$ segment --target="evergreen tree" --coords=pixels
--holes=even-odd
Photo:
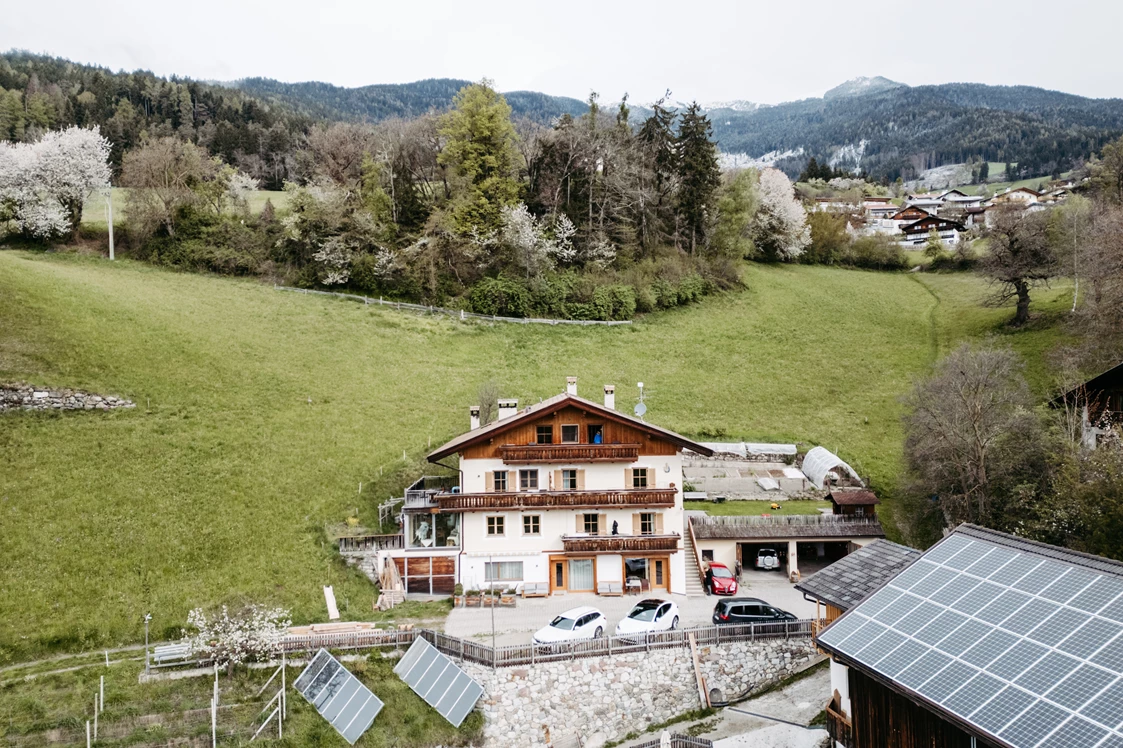
[[[818,178],[820,176],[818,163],[816,158],[812,156],[803,171],[798,177],[798,181],[805,182]]]
[[[663,105],[670,94],[669,90],[665,96],[653,104],[653,113],[643,124],[637,134],[637,138],[644,166],[644,175],[641,181],[641,195],[651,194],[651,200],[644,198],[638,211],[638,231],[641,248],[650,253],[666,234],[666,226],[676,179],[678,156],[673,128],[677,117],[676,113]]]
[[[448,141],[438,160],[440,164],[451,167],[457,181],[457,191],[454,195],[452,214],[455,228],[462,233],[490,231],[499,228],[502,208],[514,204],[519,196],[519,184],[516,177],[520,156],[516,147],[517,135],[511,120],[511,108],[503,97],[492,88],[490,81],[486,80],[462,88],[454,98],[454,109],[441,118],[439,133]]]
[[[1013,164],[1009,160],[1005,164],[1005,169],[1004,180],[1009,182],[1015,180],[1014,172],[1014,168]]]
[[[989,162],[985,160],[980,164],[979,172],[978,181],[982,183],[987,183],[989,176]]]
[[[704,242],[707,236],[709,217],[713,212],[716,192],[721,183],[721,173],[718,165],[716,144],[711,140],[712,128],[710,121],[696,102],[692,102],[681,118],[677,140],[679,185],[678,196],[678,208],[679,224],[683,237],[689,237],[690,252],[694,252],[699,242]]]

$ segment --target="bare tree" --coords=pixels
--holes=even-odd
[[[1015,354],[1007,350],[962,346],[939,362],[932,376],[917,383],[907,400],[905,456],[911,475],[912,493],[936,498],[948,527],[964,521],[990,525],[994,517],[992,505],[999,490],[997,485],[1020,468],[1019,449],[1025,449],[1025,439],[1031,438],[1038,421],[1030,409],[1033,403],[1022,373],[1022,363]]]
[[[480,420],[481,426],[488,424],[498,412],[499,385],[493,380],[487,380],[479,386],[477,397],[480,410]]]
[[[372,153],[374,140],[371,128],[362,125],[347,123],[334,123],[330,125],[319,125],[312,128],[307,135],[307,148],[312,158],[314,175],[326,177],[336,184],[350,190],[356,189],[361,179],[361,170],[364,153]]]
[[[220,166],[219,162],[209,157],[205,150],[193,144],[170,137],[151,140],[125,155],[120,182],[122,186],[131,188],[126,207],[130,230],[144,240],[162,226],[169,236],[174,236],[176,214],[181,208],[199,200],[199,187],[214,178]]]
[[[1030,291],[1033,287],[1044,284],[1061,272],[1060,264],[1049,237],[1048,227],[1049,215],[1043,212],[1030,212],[1019,207],[1009,206],[996,210],[992,223],[987,229],[988,251],[981,257],[980,268],[991,281],[994,291],[988,300],[989,305],[999,306],[1016,297],[1017,302],[1013,325],[1020,326],[1029,321]]]

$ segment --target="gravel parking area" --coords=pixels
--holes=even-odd
[[[722,598],[713,596],[687,597],[680,595],[652,594],[645,596],[604,597],[589,593],[572,593],[541,598],[517,599],[516,608],[494,608],[495,641],[499,646],[529,643],[534,632],[549,623],[556,615],[572,608],[588,605],[600,609],[608,620],[608,634],[612,633],[616,625],[638,601],[648,596],[673,600],[680,609],[680,627],[710,625],[715,603]],[[789,583],[782,573],[745,570],[739,597],[758,597],[801,618],[814,617],[816,607],[802,598],[802,594]],[[444,628],[446,634],[491,643],[493,621],[491,608],[454,608],[449,615]]]

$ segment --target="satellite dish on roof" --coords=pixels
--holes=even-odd
[[[647,411],[646,405],[641,401],[636,404],[634,408],[634,412],[636,416],[642,418]]]

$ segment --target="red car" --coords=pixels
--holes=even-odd
[[[721,563],[711,562],[709,566],[709,573],[707,574],[712,594],[719,595],[736,595],[738,590],[738,584],[733,574],[728,567]]]

